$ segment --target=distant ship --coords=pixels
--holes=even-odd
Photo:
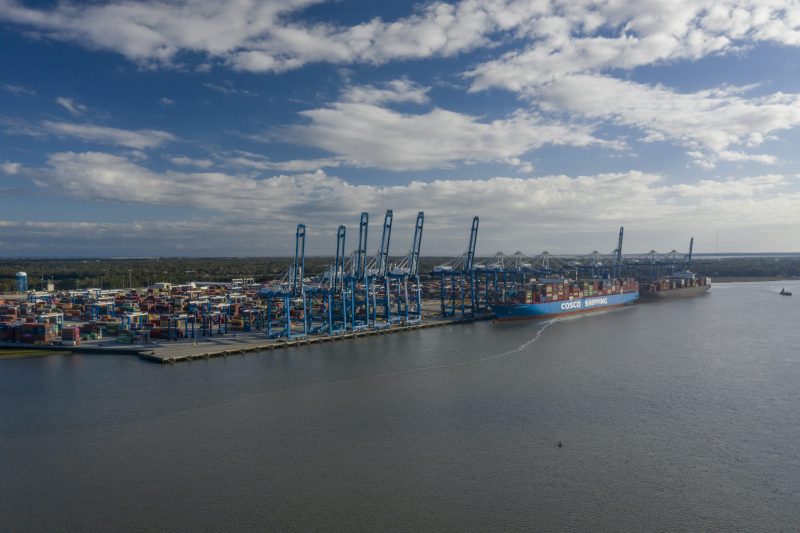
[[[707,277],[697,277],[693,272],[685,271],[652,281],[640,281],[640,296],[643,301],[650,301],[678,297],[688,297],[703,294],[710,290],[711,286],[711,278]]]
[[[782,288],[780,292],[777,294],[787,296],[792,296],[792,292],[784,290],[786,289],[784,288]]]
[[[597,311],[619,307],[635,302],[639,297],[638,283],[633,279],[605,279],[573,280],[557,278],[538,280],[530,284],[523,290],[509,297],[507,301],[492,306],[497,321],[506,321],[563,316]]]

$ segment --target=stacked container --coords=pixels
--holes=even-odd
[[[62,330],[61,340],[62,338],[62,344],[69,346],[80,346],[80,327],[64,327]]]

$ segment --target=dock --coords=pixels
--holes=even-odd
[[[138,355],[146,351],[153,351],[153,346],[132,345],[96,344],[85,343],[79,346],[51,345],[37,344],[29,344],[14,342],[0,342],[0,350],[21,351],[27,350],[39,352],[78,352],[86,354],[127,355]]]
[[[349,331],[334,335],[308,335],[291,339],[266,339],[262,333],[237,333],[236,337],[229,334],[212,338],[203,338],[196,342],[186,340],[170,343],[161,343],[139,353],[140,358],[154,362],[165,364],[232,355],[266,351],[331,342],[351,340],[359,338],[400,333],[425,329],[492,319],[495,315],[487,313],[470,317],[451,319],[424,319],[421,323],[394,325],[383,328],[373,328],[356,331]]]
[[[283,338],[272,339],[266,338],[263,331],[231,333],[194,339],[183,339],[179,341],[166,341],[145,345],[116,345],[108,341],[85,343],[79,346],[49,345],[31,345],[7,342],[0,342],[0,350],[24,350],[90,354],[117,355],[136,355],[145,360],[163,364],[170,364],[198,359],[205,359],[245,353],[263,352],[301,346],[407,332],[493,319],[494,315],[489,312],[470,317],[446,319],[438,318],[426,318],[416,324],[396,324],[381,328],[371,328],[332,335],[325,334],[307,335],[289,339]]]

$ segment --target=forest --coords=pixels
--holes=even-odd
[[[226,281],[238,277],[252,277],[258,282],[270,281],[284,276],[292,262],[290,258],[265,257],[217,258],[138,258],[116,259],[91,258],[79,259],[0,259],[0,293],[12,292],[16,287],[15,274],[19,271],[27,272],[30,289],[41,289],[47,281],[52,280],[57,289],[70,289],[94,287],[113,288],[142,287],[157,282],[184,283],[191,281]],[[693,260],[692,271],[699,275],[717,278],[800,278],[800,256],[783,256],[763,257],[743,256],[729,257],[702,256]],[[310,275],[322,272],[333,260],[329,257],[306,257],[306,272]],[[422,274],[431,272],[434,266],[454,260],[446,257],[422,257],[421,262]]]

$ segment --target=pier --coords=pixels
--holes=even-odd
[[[0,341],[0,355],[3,350],[46,352],[116,355],[136,355],[145,360],[165,364],[233,355],[269,351],[294,347],[399,333],[493,319],[491,312],[469,317],[444,319],[440,317],[428,318],[417,324],[401,324],[383,328],[374,328],[344,332],[336,335],[318,334],[289,339],[282,338],[268,339],[260,332],[230,334],[171,342],[167,341],[145,345],[126,345],[122,346],[107,342],[90,342],[77,347],[54,345],[30,345]]]
[[[201,340],[197,342],[186,341],[162,344],[143,350],[138,354],[141,358],[155,362],[165,364],[239,354],[268,351],[307,345],[349,340],[374,336],[401,333],[425,329],[492,319],[494,315],[489,313],[472,317],[452,319],[427,319],[418,324],[400,325],[379,329],[368,329],[357,331],[350,331],[335,335],[312,335],[291,339],[266,339],[263,335],[253,334],[240,334]]]

